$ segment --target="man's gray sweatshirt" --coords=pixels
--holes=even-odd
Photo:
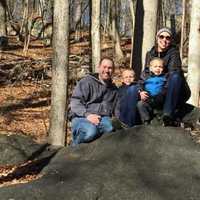
[[[73,92],[71,99],[70,106],[72,114],[72,116],[81,117],[86,117],[90,114],[97,114],[101,116],[110,116],[114,115],[117,116],[119,115],[118,94],[118,90],[117,88],[111,81],[105,84],[98,79],[98,74],[89,74],[78,82]]]

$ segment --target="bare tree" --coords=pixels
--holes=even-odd
[[[197,49],[199,49],[200,39],[200,7],[199,0],[192,0],[191,19],[190,29],[189,42],[188,64],[188,81],[189,85],[192,90],[191,98],[189,100],[190,103],[196,106],[200,105],[199,104],[199,100],[200,82],[200,51]]]
[[[154,44],[155,43],[155,39],[157,20],[157,14],[158,4],[158,0],[151,1],[147,0],[144,0],[144,17],[143,30],[143,34],[142,51],[142,65],[144,68],[144,64],[146,53]]]
[[[135,16],[136,10],[135,12],[136,6],[136,0],[129,0],[130,8],[131,15],[132,21],[132,35],[131,39],[132,47],[135,45],[133,45],[134,41],[134,35],[135,21]],[[130,59],[131,57],[130,62],[130,69],[133,65],[133,48],[131,48],[131,55]]]
[[[153,46],[155,42],[156,24],[157,20],[157,16],[158,0],[151,1],[147,0],[142,0],[144,1],[137,0],[136,3],[135,20],[134,37],[133,35],[134,41],[132,44],[133,51],[132,56],[132,67],[136,73],[136,77],[139,78],[141,72],[144,65],[143,63],[145,59],[146,52]]]
[[[163,27],[164,25],[163,10],[163,0],[159,0],[158,3],[158,8],[157,23],[157,29],[159,29]]]
[[[181,37],[180,50],[181,58],[183,61],[183,47],[185,36],[185,32],[186,18],[186,0],[182,0],[182,17],[181,32]]]
[[[68,72],[67,68],[68,62],[68,32],[69,8],[69,4],[68,0],[55,0],[54,3],[54,12],[53,35],[53,55],[52,78],[52,84],[51,105],[50,128],[50,132],[49,139],[51,144],[56,145],[60,145],[65,146],[65,133],[66,129],[65,116],[66,107],[67,91],[67,76]]]
[[[101,56],[100,33],[100,1],[98,0],[93,0],[92,3],[92,18],[91,31],[92,49],[92,68],[93,72],[97,72],[97,67],[100,61]]]
[[[102,12],[101,12],[103,16],[102,19],[102,20],[104,24],[104,35],[107,35],[109,31],[110,19],[110,15],[111,7],[110,9],[111,4],[110,1],[112,0],[104,0],[102,4]]]
[[[0,36],[5,36],[6,34],[6,0],[0,0]]]
[[[119,62],[123,60],[124,56],[120,43],[120,38],[119,31],[117,25],[117,4],[116,6],[117,1],[115,0],[111,0],[111,4],[110,8],[112,9],[111,14],[111,19],[110,30],[110,34],[112,38],[114,44],[115,56],[117,62]]]
[[[74,20],[75,26],[74,28],[75,32],[75,39],[77,42],[80,38],[80,30],[81,32],[80,28],[82,27],[80,27],[81,23],[80,25],[81,19],[82,4],[82,0],[81,2],[80,0],[73,3],[77,6],[74,7],[74,14],[73,12],[74,16]]]

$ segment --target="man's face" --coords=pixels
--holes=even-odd
[[[157,36],[158,51],[161,52],[165,51],[170,45],[171,43],[171,35],[167,32],[162,32],[161,34]]]
[[[112,76],[114,68],[113,63],[111,60],[107,59],[103,59],[99,66],[99,78],[104,81],[110,80]]]

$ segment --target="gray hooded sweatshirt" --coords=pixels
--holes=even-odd
[[[98,74],[89,74],[78,82],[73,92],[71,99],[70,106],[73,118],[74,117],[86,117],[90,114],[97,114],[101,116],[109,116],[111,117],[114,113],[115,117],[119,115],[118,102],[118,93],[117,88],[110,80],[110,82],[106,84],[101,82],[98,78]]]

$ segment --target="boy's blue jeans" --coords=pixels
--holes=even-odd
[[[119,119],[124,123],[130,127],[131,127],[137,124],[139,117],[139,115],[137,111],[137,103],[139,99],[139,86],[137,85],[130,85],[132,86],[128,87],[126,93],[121,97],[120,102],[120,114]]]
[[[84,117],[76,117],[72,119],[72,143],[73,141],[72,145],[74,146],[81,143],[84,143],[92,141],[102,135],[102,134],[112,132],[113,130],[112,122],[110,117],[105,116],[103,117],[102,117],[100,122],[97,126],[93,124]]]

